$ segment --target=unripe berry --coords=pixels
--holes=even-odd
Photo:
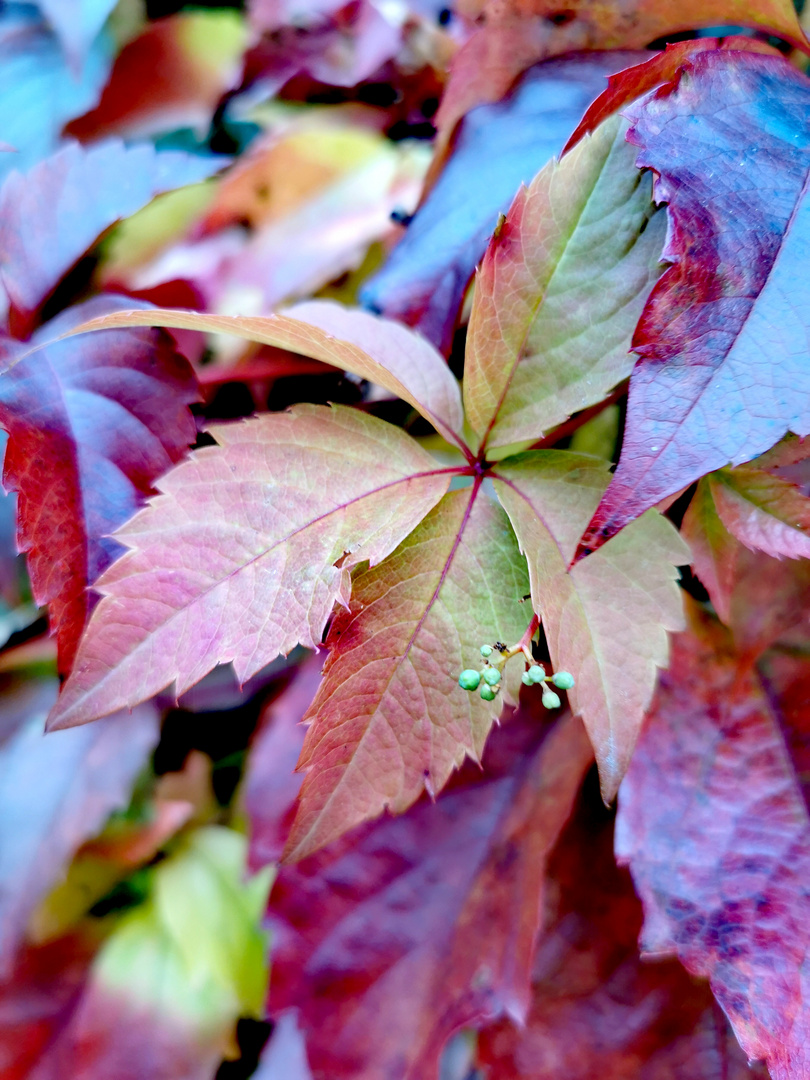
[[[487,701],[492,701],[496,696],[496,691],[488,685],[484,684],[481,688],[480,693],[481,698]]]
[[[478,671],[471,669],[465,669],[461,674],[458,681],[461,688],[472,692],[478,688],[480,681],[480,675]]]
[[[527,671],[522,674],[522,684],[528,686],[533,685],[533,682]]]
[[[552,681],[556,687],[567,691],[575,686],[575,680],[571,673],[564,671],[556,672],[552,677]]]
[[[481,645],[480,652],[483,658],[488,658],[492,654],[493,650],[490,645]]]
[[[542,682],[545,678],[545,671],[541,666],[534,664],[528,668],[528,675],[531,682],[536,684]]]
[[[484,680],[490,687],[495,686],[501,681],[501,672],[496,668],[485,668],[482,674]]]
[[[547,709],[552,709],[560,707],[561,701],[557,694],[550,690],[545,690],[542,696],[542,704]]]

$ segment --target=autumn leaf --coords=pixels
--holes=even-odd
[[[197,157],[178,152],[157,152],[149,145],[127,147],[116,139],[87,149],[71,143],[24,174],[14,171],[0,188],[0,266],[11,303],[10,326],[15,336],[26,337],[36,324],[37,312],[61,278],[109,226],[139,209],[159,193],[205,179],[223,166],[222,159]]]
[[[678,961],[640,958],[637,942],[643,913],[627,870],[616,866],[613,851],[613,818],[607,815],[596,793],[587,782],[570,819],[562,832],[548,864],[544,918],[534,962],[532,1004],[524,1025],[505,1018],[479,1032],[478,1061],[489,1080],[536,1080],[540,1077],[563,1076],[568,1080],[629,1080],[743,1080],[768,1080],[765,1069],[751,1068],[705,982],[689,976]]]
[[[59,37],[65,51],[76,67],[81,67],[90,46],[116,4],[116,0],[37,0],[37,5]]]
[[[693,55],[679,78],[630,108],[630,140],[642,148],[637,163],[656,172],[655,198],[667,202],[671,226],[665,257],[673,264],[657,283],[636,331],[632,347],[642,356],[631,379],[626,431],[618,470],[580,546],[581,554],[596,547],[647,508],[711,470],[744,462],[767,450],[789,430],[803,436],[810,431],[810,412],[807,408],[807,328],[796,292],[797,270],[805,245],[805,188],[810,160],[810,137],[806,123],[810,82],[785,61],[753,53],[710,51]],[[779,355],[780,362],[761,364],[762,355]]]
[[[806,961],[809,918],[807,888],[809,823],[802,776],[790,754],[790,742],[801,745],[807,697],[807,662],[791,661],[800,683],[789,690],[797,710],[779,709],[779,680],[765,692],[755,672],[741,667],[722,627],[695,612],[692,629],[674,640],[671,670],[662,675],[659,694],[621,790],[617,831],[617,854],[630,868],[646,910],[642,946],[657,954],[677,954],[691,973],[707,976],[748,1058],[766,1060],[772,1080],[799,1080],[808,1072],[808,1012],[802,974]]]
[[[9,780],[0,787],[0,821],[3,830],[0,852],[0,968],[7,974],[34,906],[60,878],[79,845],[99,831],[112,811],[128,804],[133,783],[158,741],[158,716],[153,708],[145,705],[129,715],[116,716],[74,732],[63,732],[45,738],[43,731],[43,714],[35,715],[0,747],[0,769]]]
[[[3,478],[6,487],[19,492],[18,544],[27,553],[33,591],[38,603],[50,605],[51,627],[58,637],[60,670],[68,671],[93,602],[87,588],[122,550],[108,535],[130,517],[152,491],[153,482],[184,455],[197,430],[188,407],[199,395],[190,365],[177,353],[169,336],[153,330],[117,330],[82,339],[53,340],[87,318],[120,305],[119,299],[105,296],[68,310],[41,329],[29,345],[0,337],[0,423],[10,433]]]
[[[441,347],[447,349],[467,285],[495,227],[499,212],[506,212],[520,185],[531,181],[539,169],[561,150],[573,126],[603,87],[605,76],[642,58],[642,54],[618,52],[568,57],[549,61],[530,71],[505,101],[483,106],[467,115],[459,127],[452,154],[381,271],[364,286],[360,298],[365,305],[416,326]]]
[[[552,727],[529,715],[509,721],[491,736],[481,769],[470,762],[434,804],[426,797],[399,818],[384,817],[299,864],[281,867],[270,901],[269,915],[275,943],[269,1007],[272,1016],[298,1008],[313,1080],[373,1080],[390,1075],[409,1080],[437,1080],[440,1050],[453,1031],[507,1014],[520,1022],[528,1005],[531,961],[544,892],[544,863],[566,819],[592,754],[579,722],[567,714]]]
[[[706,589],[717,613],[731,631],[737,651],[745,664],[753,662],[763,651],[790,630],[803,624],[806,619],[808,590],[810,586],[810,561],[804,558],[780,560],[745,545],[726,527],[719,513],[718,499],[722,499],[723,484],[711,476],[700,480],[683,520],[682,531],[691,548],[694,571]],[[780,532],[780,523],[773,519],[767,526]],[[751,517],[762,512],[749,505]],[[790,497],[802,498],[794,491]]]
[[[794,559],[810,557],[810,501],[795,485],[768,472],[751,467],[739,466],[732,469],[723,469],[709,475],[707,479],[720,519],[732,535],[748,548],[761,551],[776,558],[786,557]]]
[[[606,462],[562,451],[535,451],[500,462],[493,477],[498,496],[507,511],[529,565],[533,607],[542,621],[554,669],[576,672],[576,686],[568,692],[573,710],[581,715],[595,748],[604,800],[612,801],[631,756],[643,717],[652,697],[658,668],[667,666],[669,653],[667,633],[683,627],[680,592],[675,567],[690,562],[689,550],[673,527],[654,510],[596,553],[568,570],[582,525],[592,512],[607,482]]]
[[[329,653],[322,684],[305,718],[310,723],[299,766],[307,771],[286,852],[287,858],[298,860],[385,809],[401,814],[425,790],[438,793],[467,754],[479,760],[489,731],[506,701],[515,701],[522,672],[516,663],[504,668],[503,693],[489,703],[458,688],[460,670],[480,661],[480,645],[497,640],[512,644],[522,637],[532,616],[520,599],[528,592],[527,570],[504,512],[475,487],[448,494],[390,557],[375,567],[353,577],[351,606],[335,615],[326,643]]]
[[[660,253],[664,242],[665,216],[652,207],[650,181],[633,168],[634,150],[624,142],[626,126],[618,117],[609,120],[561,161],[548,163],[528,188],[522,188],[490,244],[478,274],[468,333],[463,398],[468,421],[485,446],[496,447],[536,439],[576,411],[598,402],[633,369],[629,342],[649,292],[660,272]]]
[[[406,434],[380,420],[349,409],[301,405],[289,413],[264,415],[238,424],[210,429],[219,446],[203,448],[157,483],[161,494],[114,536],[131,549],[95,583],[103,597],[85,634],[72,678],[65,685],[49,722],[58,728],[80,723],[148,698],[174,681],[179,695],[219,663],[232,661],[241,682],[299,643],[316,648],[335,602],[349,602],[349,570],[364,560],[374,565],[388,555],[440,498],[448,486],[451,469],[443,469]]]
[[[423,338],[397,323],[327,301],[310,301],[288,308],[284,314],[262,317],[247,317],[212,315],[168,309],[150,308],[148,312],[131,310],[91,320],[71,332],[76,333],[119,327],[154,326],[229,334],[249,340],[291,350],[346,370],[382,386],[409,403],[428,419],[446,439],[466,449],[462,435],[463,413],[458,384],[440,354]]]

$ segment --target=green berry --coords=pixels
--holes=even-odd
[[[542,682],[546,677],[544,669],[540,666],[535,664],[530,666],[527,673],[532,683],[536,684]]]
[[[556,687],[567,691],[575,686],[575,680],[571,673],[564,671],[555,673],[552,677],[552,681]]]
[[[533,685],[533,682],[528,672],[524,672],[522,676],[522,684],[528,686]]]
[[[480,681],[480,676],[479,672],[473,669],[467,669],[461,672],[459,679],[459,684],[464,690],[473,691],[478,688]]]
[[[487,701],[492,701],[496,696],[496,691],[490,686],[485,684],[481,687],[480,694],[481,698]]]
[[[550,690],[545,690],[542,696],[542,704],[547,709],[552,709],[559,708],[561,704],[561,700],[557,694]]]
[[[492,654],[493,650],[490,645],[481,645],[480,652],[483,658],[488,658]]]
[[[482,675],[485,682],[492,687],[497,685],[501,679],[501,673],[497,668],[491,667],[483,670]]]

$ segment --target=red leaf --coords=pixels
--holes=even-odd
[[[674,640],[672,667],[662,677],[659,695],[620,793],[617,852],[629,864],[645,907],[644,947],[656,953],[677,954],[692,973],[707,976],[748,1057],[766,1060],[774,1080],[800,1080],[810,1071],[809,1014],[804,976],[810,923],[807,881],[810,870],[810,821],[802,787],[783,732],[796,724],[788,739],[806,739],[806,707],[778,718],[754,673],[742,669],[719,624],[695,617],[693,630]],[[799,669],[806,699],[810,669],[803,659]]]
[[[270,914],[275,931],[270,1011],[298,1007],[314,1080],[378,1080],[383,1076],[423,1080],[438,1077],[438,1056],[446,1039],[459,1028],[507,1013],[520,1020],[528,1005],[530,964],[539,918],[545,859],[565,819],[591,756],[580,722],[567,715],[547,734],[533,718],[511,722],[491,736],[482,772],[471,764],[435,804],[425,799],[397,819],[386,818],[298,865],[282,867],[271,897]]]
[[[233,661],[238,678],[244,682],[280,653],[287,653],[298,643],[317,648],[335,602],[348,602],[351,568],[362,561],[381,562],[445,493],[454,469],[435,468],[436,460],[398,428],[352,409],[302,405],[287,413],[269,414],[212,430],[220,445],[203,448],[159,482],[160,495],[115,536],[130,548],[96,584],[104,595],[87,628],[72,677],[65,685],[49,722],[56,726],[73,726],[147,699],[174,681],[180,695],[218,664]]]
[[[0,798],[0,970],[11,962],[33,907],[58,880],[79,845],[99,831],[112,811],[128,804],[135,779],[158,741],[158,719],[155,711],[146,705],[132,714],[117,716],[80,730],[44,736],[41,716],[35,716],[0,748],[0,769],[4,778]]]
[[[641,357],[631,378],[627,423],[622,455],[615,477],[581,542],[580,555],[595,548],[643,511],[709,471],[749,460],[774,445],[789,429],[801,435],[809,433],[807,320],[795,290],[802,263],[807,229],[805,191],[810,163],[810,132],[806,119],[810,101],[810,82],[786,61],[756,54],[713,51],[692,56],[676,85],[669,84],[630,109],[630,139],[642,148],[637,164],[657,172],[656,195],[669,204],[670,237],[664,254],[673,264],[658,281],[635,333],[634,348]]]
[[[0,421],[10,435],[5,461],[4,484],[20,494],[18,536],[20,549],[29,552],[28,565],[37,602],[50,604],[51,626],[57,635],[61,670],[68,671],[92,602],[87,589],[121,549],[108,535],[134,513],[158,477],[182,457],[197,431],[187,406],[198,397],[193,372],[166,335],[150,330],[108,332],[99,336],[58,341],[52,339],[100,311],[123,303],[107,296],[68,310],[39,331],[34,340],[35,351],[11,340],[0,341],[5,370],[0,379]]]
[[[12,171],[0,192],[0,260],[4,284],[11,300],[10,325],[15,336],[26,337],[35,324],[37,311],[62,277],[108,227],[138,210],[159,193],[205,179],[222,167],[222,159],[195,157],[181,152],[157,152],[149,145],[126,147],[120,141],[110,141],[87,150],[72,143],[37,165],[25,175]]]
[[[560,838],[549,865],[545,921],[534,964],[532,1005],[524,1028],[506,1019],[480,1033],[479,1054],[489,1080],[657,1080],[743,1080],[766,1076],[765,1069],[751,1071],[707,984],[690,977],[677,961],[645,962],[638,955],[637,939],[643,915],[628,872],[617,869],[613,854],[613,823],[586,786],[590,798],[584,799]]]

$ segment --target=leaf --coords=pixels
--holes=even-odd
[[[669,204],[670,236],[664,256],[673,263],[658,282],[637,329],[632,347],[642,356],[632,376],[622,457],[610,488],[581,542],[580,553],[594,548],[651,505],[715,468],[747,461],[769,448],[789,430],[801,435],[810,433],[810,411],[807,407],[807,329],[796,283],[807,231],[804,193],[810,162],[810,131],[806,119],[810,96],[810,82],[785,61],[761,55],[713,51],[694,55],[677,83],[667,85],[629,110],[632,141],[641,147],[638,164],[656,171],[655,197]],[[761,360],[777,355],[780,363]]]
[[[533,967],[533,1001],[524,1026],[506,1017],[479,1034],[479,1063],[489,1080],[533,1080],[555,1076],[575,1080],[711,1080],[768,1080],[765,1069],[751,1069],[705,982],[690,977],[676,960],[656,961],[638,955],[637,939],[643,914],[627,870],[617,868],[613,854],[613,823],[588,784],[550,859],[547,874],[545,916]]]
[[[448,494],[387,560],[353,577],[351,606],[335,615],[326,642],[329,652],[321,686],[304,720],[311,721],[298,767],[307,770],[285,856],[299,860],[361,822],[384,812],[402,813],[426,790],[437,793],[467,755],[479,760],[488,732],[502,710],[503,698],[488,702],[459,688],[458,675],[476,659],[480,664],[480,646],[490,641],[518,642],[532,617],[520,600],[528,592],[525,566],[504,513],[493,501],[478,495],[478,486]],[[517,697],[521,672],[517,663],[504,668],[504,696],[508,704]]]
[[[685,61],[696,52],[718,49],[737,52],[748,51],[780,56],[779,50],[762,41],[737,35],[721,38],[699,38],[667,44],[664,51],[655,53],[642,63],[608,76],[608,88],[591,105],[566,144],[563,153],[567,153],[588,133],[594,131],[600,124],[633,101],[664,83],[676,78]]]
[[[271,1016],[297,1007],[314,1080],[375,1080],[386,1075],[408,1080],[438,1080],[438,1056],[446,1039],[461,1027],[477,1025],[505,1013],[520,1019],[528,1006],[531,961],[543,898],[544,863],[569,812],[591,753],[580,724],[568,714],[550,729],[531,716],[510,720],[488,743],[482,770],[469,762],[434,804],[426,798],[398,818],[384,818],[298,865],[281,867],[268,909],[276,943],[270,999]]]
[[[629,762],[646,708],[652,697],[658,668],[667,666],[669,651],[667,632],[683,628],[683,617],[675,567],[690,562],[689,550],[669,522],[654,511],[614,539],[602,551],[567,570],[583,523],[605,487],[607,463],[562,451],[536,451],[500,462],[493,477],[497,493],[509,516],[528,561],[533,605],[543,624],[554,668],[573,672],[577,685],[568,693],[572,708],[582,716],[596,753],[604,801],[612,801]]]
[[[126,42],[116,58],[110,77],[96,106],[66,126],[66,134],[86,144],[112,135],[129,139],[143,138],[184,128],[197,129],[202,140],[206,137],[218,103],[225,93],[236,88],[241,80],[243,54],[248,40],[243,18],[235,10],[187,11],[148,23],[140,33]]]
[[[294,809],[303,777],[295,771],[304,739],[305,729],[301,722],[316,693],[321,681],[321,662],[318,656],[313,656],[298,668],[292,681],[278,698],[271,702],[261,715],[259,728],[251,745],[243,787],[244,808],[250,822],[248,865],[254,871],[272,862],[278,862],[286,844],[293,818]]]
[[[373,564],[387,556],[442,496],[453,470],[443,469],[408,436],[384,422],[349,409],[301,405],[289,413],[264,415],[241,423],[211,429],[220,445],[201,449],[157,483],[161,494],[114,536],[131,549],[95,583],[103,596],[85,633],[72,676],[65,685],[49,722],[52,727],[71,727],[148,698],[174,681],[179,696],[217,664],[232,661],[242,683],[280,653],[287,653],[298,643],[317,648],[335,602],[348,602],[350,568],[365,560]]]
[[[809,49],[791,0],[666,0],[610,0],[596,5],[589,0],[530,0],[510,0],[506,4],[490,0],[461,0],[460,9],[470,19],[484,22],[454,56],[449,79],[437,117],[436,167],[444,163],[458,122],[475,107],[504,99],[519,75],[535,63],[578,50],[644,49],[653,41],[702,27],[745,26],[775,34],[805,50]]]
[[[776,558],[786,557],[793,559],[810,558],[810,500],[793,484],[769,473],[752,467],[740,466],[733,469],[723,469],[711,474],[707,478],[719,517],[730,532],[749,549],[761,551]]]
[[[625,126],[618,117],[609,120],[560,162],[551,161],[527,188],[522,188],[491,241],[478,274],[468,332],[464,379],[464,400],[468,421],[484,445],[495,447],[535,439],[576,411],[598,402],[633,369],[629,340],[660,269],[659,257],[664,241],[665,219],[651,204],[651,184],[633,168],[634,151],[624,141]]]
[[[50,604],[51,627],[57,635],[61,670],[68,671],[92,604],[87,588],[122,550],[108,535],[136,511],[156,479],[183,456],[197,433],[188,405],[199,397],[191,368],[166,335],[150,330],[115,330],[89,338],[52,341],[87,317],[120,305],[123,301],[105,296],[68,310],[37,332],[33,350],[9,339],[0,340],[0,355],[4,369],[0,375],[0,421],[11,436],[5,458],[4,485],[19,493],[18,544],[26,552],[36,601]]]
[[[54,1076],[126,1080],[148,1077],[152,1080],[210,1080],[224,1052],[233,1050],[235,1022],[240,1015],[260,1016],[267,979],[264,935],[258,925],[268,892],[269,876],[266,872],[244,883],[244,840],[235,831],[211,826],[187,836],[174,854],[160,863],[152,873],[152,894],[145,902],[124,915],[95,958],[87,984],[67,1018],[46,1045],[25,1080],[50,1080]]]
[[[65,123],[94,104],[103,87],[109,71],[109,44],[100,36],[92,45],[80,72],[73,72],[56,35],[47,28],[33,5],[4,4],[0,18],[0,102],[2,117],[2,139],[16,149],[14,155],[0,158],[0,176],[4,176],[13,169],[28,170],[57,147]]]
[[[731,629],[736,649],[745,663],[751,663],[769,646],[806,619],[808,590],[810,586],[810,561],[803,559],[781,561],[746,547],[728,531],[718,513],[715,484],[705,477],[699,483],[684,517],[682,531],[692,550],[694,570],[708,592],[715,609],[724,623]]]
[[[430,344],[418,335],[397,323],[327,301],[309,301],[287,309],[287,314],[264,317],[236,317],[154,308],[144,311],[125,311],[89,321],[71,332],[76,333],[117,327],[154,326],[229,334],[252,341],[287,349],[333,365],[381,385],[413,406],[448,440],[462,446],[463,412],[458,384],[443,359]]]
[[[271,1036],[262,1053],[258,1068],[252,1075],[254,1080],[309,1080],[313,1080],[307,1061],[305,1044],[303,1036],[297,1025],[294,1012],[290,1011],[281,1015],[274,1023]]]
[[[35,0],[38,6],[57,34],[67,55],[76,67],[80,67],[93,41],[116,4],[116,0]]]
[[[62,875],[76,849],[102,828],[110,812],[128,804],[133,784],[158,741],[158,715],[147,705],[130,714],[113,717],[81,730],[43,736],[43,714],[35,715],[0,748],[0,766],[4,779],[0,794],[0,821],[2,828],[0,847],[0,966],[7,973],[35,905]]]
[[[366,305],[416,326],[440,347],[448,348],[467,284],[485,250],[500,211],[506,212],[521,183],[528,183],[542,166],[561,148],[580,115],[602,89],[606,75],[641,58],[638,54],[606,53],[552,60],[530,71],[506,100],[481,107],[467,115],[460,127],[451,157],[382,270],[362,289],[361,300]]]
[[[5,286],[11,300],[10,325],[15,336],[26,337],[35,324],[38,310],[63,276],[109,226],[121,218],[129,216],[161,192],[205,179],[222,167],[222,159],[197,157],[177,152],[157,152],[149,145],[126,147],[117,139],[87,149],[75,144],[68,145],[23,175],[16,171],[7,178],[0,192],[0,265]]]
[[[765,1059],[773,1080],[800,1080],[810,1067],[807,1033],[809,1018],[803,977],[810,917],[806,887],[810,833],[807,805],[781,728],[797,721],[800,726],[789,738],[804,736],[806,708],[793,717],[775,715],[755,673],[742,669],[720,626],[696,615],[692,630],[674,641],[671,670],[662,675],[659,695],[622,788],[617,829],[617,854],[629,865],[645,908],[644,947],[657,953],[677,954],[690,972],[707,976],[748,1058]],[[808,664],[800,662],[806,701]]]

